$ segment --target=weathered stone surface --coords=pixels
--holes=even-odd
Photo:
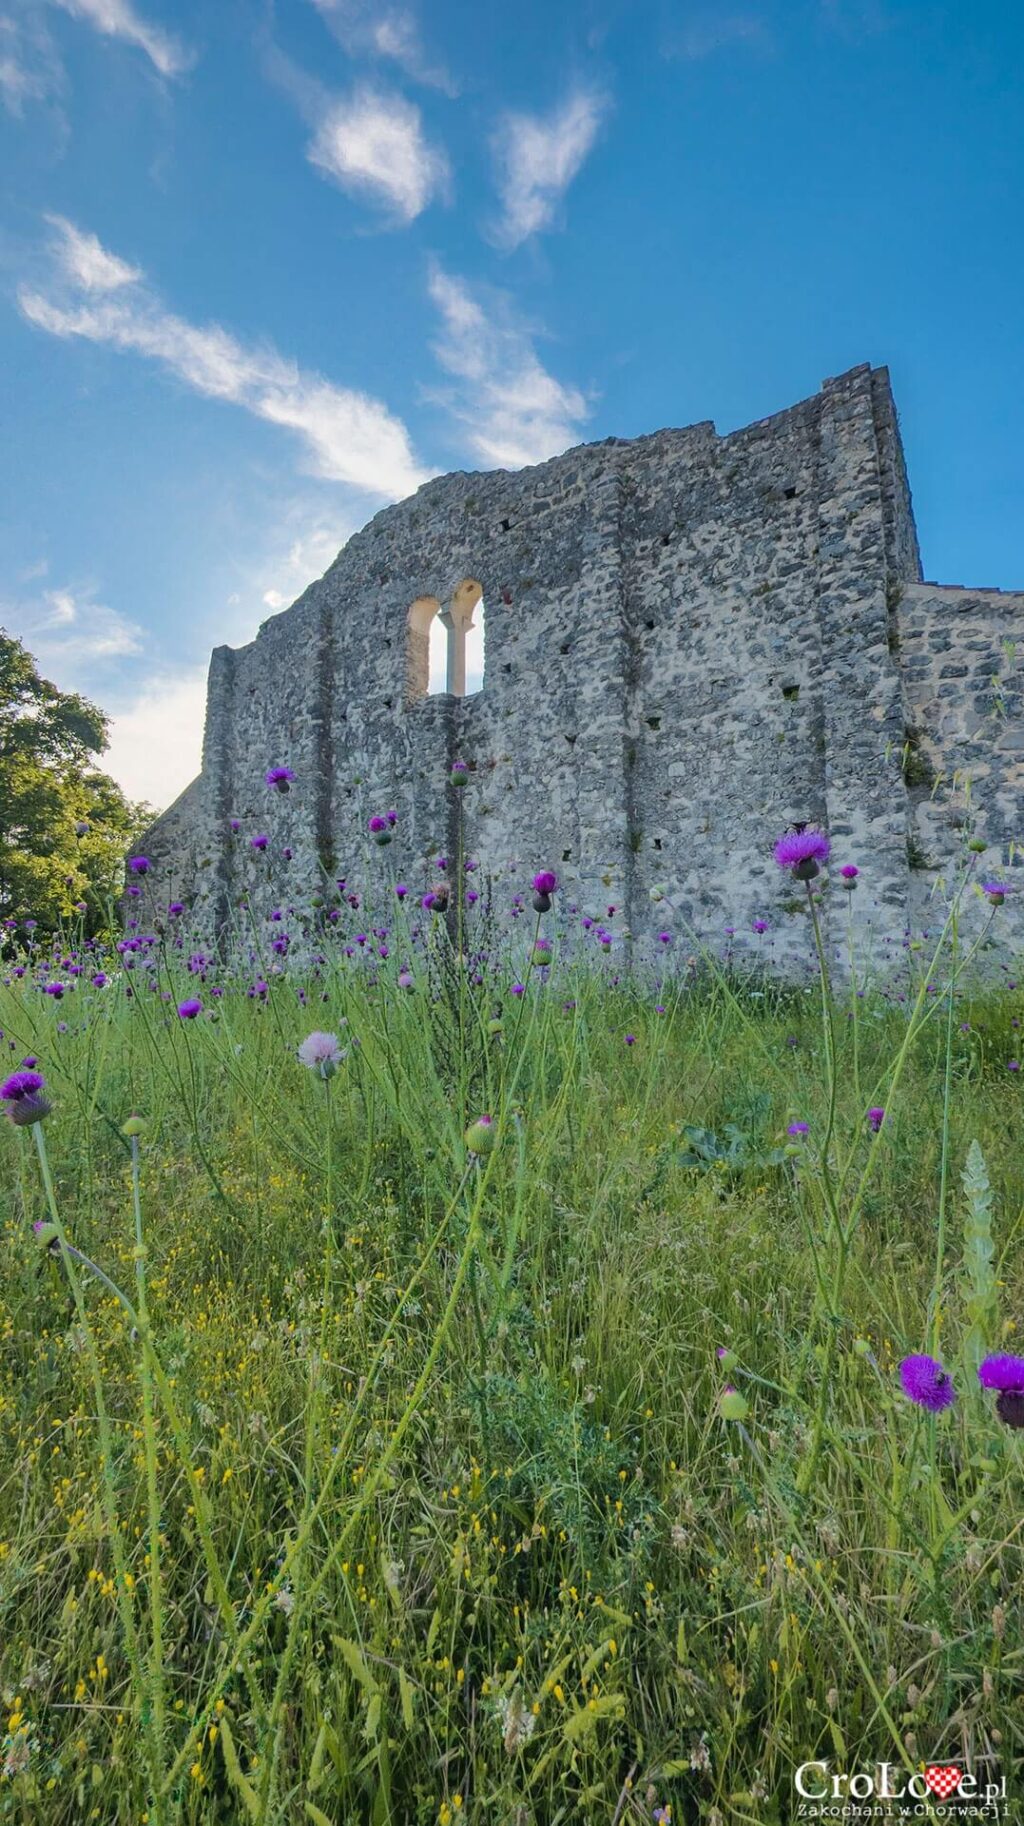
[[[968,815],[989,846],[977,869],[1020,880],[1022,655],[1011,644],[1024,634],[1024,595],[924,584],[888,372],[864,365],[830,381],[805,402],[720,439],[710,423],[583,447],[520,473],[449,474],[376,516],[290,609],[270,619],[245,649],[217,648],[211,662],[202,774],[148,833],[154,891],[186,894],[211,938],[244,891],[258,913],[276,901],[300,902],[324,876],[372,886],[385,871],[365,832],[372,812],[398,811],[392,860],[416,887],[428,857],[453,845],[452,761],[467,761],[471,780],[462,796],[467,845],[485,873],[554,866],[579,907],[600,916],[614,903],[617,926],[641,938],[666,922],[650,891],[662,886],[677,923],[711,939],[766,915],[779,934],[775,955],[806,948],[806,920],[791,909],[794,884],[770,863],[771,840],[793,820],[818,821],[832,832],[836,858],[862,868],[855,910],[873,942],[935,917],[929,898],[940,874],[948,876]],[[481,587],[486,611],[485,687],[469,697],[424,695],[427,628],[436,608],[456,641]],[[297,781],[286,797],[267,791],[264,769],[288,764]],[[248,844],[259,831],[270,839],[262,858]],[[833,908],[837,939],[845,922],[845,899]],[[1008,930],[1016,917],[1011,900],[1000,913]]]

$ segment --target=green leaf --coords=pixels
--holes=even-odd
[[[350,1640],[331,1635],[332,1644],[339,1652],[356,1679],[371,1694],[378,1692],[378,1683],[368,1667],[358,1646]]]
[[[229,1723],[226,1716],[222,1716],[219,1722],[218,1738],[229,1783],[241,1799],[250,1818],[256,1822],[260,1817],[260,1807],[258,1795],[241,1768]]]
[[[998,1291],[994,1266],[995,1248],[992,1232],[993,1194],[982,1149],[976,1139],[969,1145],[963,1175],[963,1183],[967,1204],[964,1232],[963,1279],[967,1326],[963,1343],[963,1357],[972,1385],[976,1389],[977,1367],[997,1339],[999,1326]]]

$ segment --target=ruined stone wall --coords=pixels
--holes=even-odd
[[[373,519],[291,609],[265,623],[250,646],[213,654],[202,777],[148,834],[155,889],[191,899],[208,933],[222,929],[244,891],[258,916],[272,903],[305,905],[322,876],[366,886],[398,867],[414,889],[425,885],[432,855],[454,849],[456,800],[447,778],[456,757],[472,769],[462,800],[467,846],[486,873],[523,880],[539,865],[557,868],[569,899],[597,918],[616,905],[615,929],[641,939],[665,923],[713,942],[761,915],[771,922],[777,961],[807,950],[806,917],[770,857],[771,838],[795,819],[826,824],[838,855],[864,870],[857,911],[875,934],[899,935],[921,898],[919,851],[941,869],[959,840],[954,822],[924,808],[918,775],[905,781],[908,737],[952,769],[961,750],[997,793],[988,811],[994,856],[1007,865],[1021,758],[1019,693],[998,729],[945,690],[970,674],[932,677],[942,660],[977,671],[1019,612],[1022,598],[947,591],[924,585],[888,374],[864,366],[827,383],[812,399],[721,439],[710,423],[582,447],[530,470],[440,477]],[[486,611],[485,689],[469,697],[414,696],[423,666],[423,632],[409,634],[410,605],[433,598],[442,608],[481,589]],[[399,816],[394,847],[383,855],[366,841],[367,817],[393,808]],[[298,779],[287,797],[267,792],[264,769],[289,764]],[[254,855],[248,838],[266,833],[267,853]]]
[[[1024,885],[1024,594],[917,583],[907,587],[896,610],[907,725],[910,740],[911,822],[910,846],[911,910],[915,923],[927,923],[939,881],[948,876],[950,857],[965,830],[988,846],[975,868],[979,879],[995,878]],[[1009,917],[1001,910],[1000,921],[1019,929],[1018,909],[1010,908]]]

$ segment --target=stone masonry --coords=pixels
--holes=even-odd
[[[1024,885],[1023,594],[924,583],[888,371],[863,365],[827,382],[811,399],[722,438],[710,422],[630,440],[605,439],[522,471],[445,475],[377,515],[288,610],[269,619],[244,649],[216,648],[211,660],[202,773],[146,836],[153,894],[188,899],[208,939],[224,931],[244,893],[257,913],[276,903],[306,904],[321,882],[383,883],[382,856],[367,842],[367,817],[393,808],[399,815],[387,861],[415,887],[426,886],[431,856],[454,847],[453,760],[471,769],[462,803],[466,846],[486,874],[524,881],[537,866],[555,867],[572,902],[641,941],[668,923],[717,945],[726,926],[743,935],[757,916],[769,920],[778,961],[807,950],[807,920],[794,885],[772,862],[771,841],[794,820],[821,823],[832,835],[834,862],[854,861],[863,873],[853,908],[870,944],[936,923],[935,893],[949,883],[966,833],[986,843],[976,873]],[[465,697],[460,643],[483,597],[487,659],[483,689]],[[449,632],[449,692],[427,695],[427,641],[435,613]],[[845,928],[846,897],[830,891],[823,904],[836,946]],[[287,797],[267,790],[264,771],[288,764],[297,778]],[[1021,937],[1021,894],[1000,910],[1001,930]],[[965,905],[975,926],[988,910],[973,888]],[[259,832],[269,837],[261,856],[248,843]]]

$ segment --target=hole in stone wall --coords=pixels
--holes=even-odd
[[[662,840],[656,837],[653,841],[653,846],[656,851],[661,851],[662,847]]]
[[[671,536],[667,531],[661,535],[661,545],[664,547],[669,545]]]
[[[571,649],[571,642],[565,642],[560,645],[560,653],[563,655],[567,655]]]
[[[652,619],[646,621],[645,625],[648,631],[653,631],[656,625],[654,620]]]
[[[435,615],[430,624],[428,635],[428,675],[427,694],[432,695],[443,693],[447,690],[448,646],[447,634],[438,614]]]
[[[788,500],[792,500],[796,498],[798,492],[795,486],[789,486],[784,489],[784,498]]]
[[[648,727],[653,731],[659,731],[661,726],[661,721],[660,717],[650,717],[647,719]]]
[[[782,696],[787,701],[794,702],[798,700],[799,696],[799,684],[790,684],[782,686]]]
[[[562,860],[564,864],[571,860],[571,849],[565,849],[562,853]]]
[[[427,695],[445,693],[459,697],[482,689],[484,669],[484,637],[482,587],[476,579],[466,579],[458,585],[446,609],[433,597],[416,598],[407,613],[406,696],[409,703]]]
[[[501,530],[504,532],[508,532],[512,526],[509,518],[503,518],[501,522]]]

